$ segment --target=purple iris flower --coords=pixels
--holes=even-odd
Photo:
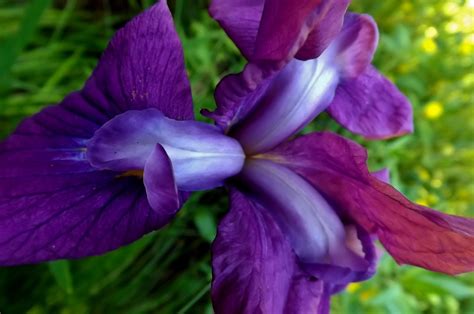
[[[345,13],[348,4],[343,1],[298,1],[218,0],[213,2],[211,12],[236,42],[249,62],[242,74],[225,77],[216,91],[217,111],[208,114],[216,120],[217,127],[194,121],[191,94],[184,66],[182,50],[166,2],[162,0],[129,23],[115,35],[83,89],[68,96],[58,105],[49,107],[23,122],[0,147],[0,265],[13,265],[96,255],[115,249],[167,224],[192,192],[227,185],[230,191],[231,209],[221,223],[213,247],[213,303],[217,313],[323,313],[328,311],[330,295],[343,289],[348,283],[367,279],[375,272],[377,256],[374,240],[378,238],[396,261],[450,274],[474,271],[474,220],[446,215],[410,202],[388,184],[386,172],[368,173],[366,151],[357,144],[333,133],[315,133],[286,141],[326,108],[343,125],[370,138],[384,138],[409,132],[412,128],[411,108],[405,97],[369,65],[376,45],[378,29],[369,17]]]

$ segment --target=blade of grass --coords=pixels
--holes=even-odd
[[[31,39],[35,32],[39,23],[41,16],[51,3],[51,0],[32,0],[29,6],[26,8],[17,33],[0,44],[0,88],[4,87],[8,82],[6,78],[10,70],[18,55]]]

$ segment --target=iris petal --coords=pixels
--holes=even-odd
[[[336,265],[355,270],[361,270],[367,268],[367,263],[363,257],[350,250],[346,245],[346,235],[344,227],[336,213],[322,196],[306,181],[288,168],[267,160],[255,159],[246,162],[240,177],[244,185],[251,189],[247,192],[271,210],[271,213],[289,239],[295,253],[303,263],[312,263]]]
[[[169,222],[170,215],[160,215],[149,206],[142,178],[121,175],[113,171],[99,170],[91,166],[86,155],[87,142],[102,125],[115,116],[131,109],[157,108],[167,116],[176,119],[193,119],[193,113],[190,89],[185,70],[182,50],[166,1],[162,0],[131,21],[115,35],[106,49],[94,72],[81,91],[70,94],[58,105],[45,108],[39,113],[23,121],[12,135],[0,145],[0,265],[9,265],[35,263],[54,259],[77,258],[104,253],[134,241]]]
[[[314,313],[322,314],[329,312],[329,291],[324,282],[316,279],[302,270],[299,266],[297,260],[285,235],[270,214],[270,209],[248,198],[240,192],[233,188],[230,193],[230,211],[219,224],[217,236],[212,248],[213,281],[212,288],[212,296],[214,309],[217,314],[268,313],[306,313],[311,308]]]
[[[265,66],[256,67],[250,64],[245,69],[240,79],[244,80],[250,88],[255,85],[253,92],[242,98],[240,94],[245,90],[245,85],[235,76],[228,77],[221,84],[229,86],[228,94],[236,93],[229,100],[240,99],[238,114],[241,120],[229,133],[239,140],[247,153],[252,154],[264,152],[274,147],[300,130],[330,105],[333,100],[338,84],[344,79],[357,76],[364,71],[371,62],[378,39],[378,33],[376,25],[370,17],[365,15],[347,14],[345,18],[342,30],[329,46],[318,58],[305,61],[293,59],[281,70],[270,75],[272,71]],[[226,100],[225,93],[221,90],[225,87],[219,86],[216,95],[219,102]],[[351,104],[346,102],[346,107],[350,108]],[[265,80],[259,81],[269,75]]]
[[[163,147],[173,166],[174,178],[179,189],[186,191],[212,188],[223,184],[224,180],[238,173],[242,167],[245,156],[239,143],[234,139],[222,134],[219,128],[201,122],[191,121],[178,121],[167,118],[159,111],[155,109],[149,109],[138,111],[129,111],[114,118],[97,131],[94,136],[88,144],[87,155],[92,165],[100,169],[105,169],[117,171],[127,171],[139,169],[143,169],[157,142]]]
[[[430,270],[452,274],[474,271],[474,219],[449,215],[411,202],[387,183],[370,174],[367,168],[367,153],[364,148],[351,141],[332,133],[313,133],[281,145],[269,155],[306,179],[337,207],[341,215],[355,222],[367,232],[376,234],[384,246],[397,262],[419,266]]]
[[[321,112],[325,110],[332,100],[339,80],[339,70],[331,61],[328,55],[323,54],[319,59],[300,61],[295,59],[286,66],[272,81],[264,96],[260,100],[258,106],[250,115],[232,130],[231,135],[240,141],[247,153],[252,154],[267,151],[301,129]]]
[[[149,157],[145,165],[144,172],[144,183],[146,190],[148,202],[152,208],[164,217],[172,217],[180,207],[178,191],[174,178],[173,170],[171,162],[164,149],[161,145],[156,144],[155,148]]]
[[[413,132],[414,127],[413,122],[413,110],[409,101],[400,91],[397,87],[373,67],[369,66],[358,78],[344,80],[338,87],[334,99],[330,105],[328,112],[334,119],[350,131],[363,136],[369,139],[382,139],[400,136],[409,133]]]
[[[243,72],[225,77],[217,86],[215,96],[218,107],[213,113],[204,112],[205,115],[215,120],[222,129],[227,130],[244,118],[256,105],[273,77],[294,58],[312,30],[323,29],[324,31],[315,31],[311,37],[312,42],[302,54],[302,59],[312,59],[319,56],[327,47],[341,29],[348,1],[330,0],[317,1],[311,0],[298,1],[258,0],[214,0],[211,5],[210,13],[221,25],[238,46],[249,61]]]

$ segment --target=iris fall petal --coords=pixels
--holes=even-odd
[[[272,152],[273,157],[298,173],[307,180],[330,201],[330,203],[341,211],[341,215],[346,216],[354,221],[368,232],[376,234],[389,253],[401,264],[409,264],[448,274],[457,274],[474,270],[474,219],[449,215],[412,203],[388,184],[371,175],[366,166],[367,156],[366,151],[358,144],[331,133],[313,133],[282,145]]]

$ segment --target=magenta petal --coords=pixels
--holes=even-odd
[[[279,62],[295,55],[311,33],[311,42],[306,45],[300,55],[305,59],[315,58],[321,54],[341,28],[343,17],[349,1],[317,0],[304,0],[296,2],[291,0],[215,0],[211,2],[210,11],[211,16],[216,19],[249,61],[267,61]]]
[[[301,60],[313,59],[319,56],[325,50],[341,29],[342,23],[342,17],[346,11],[350,1],[346,0],[338,0],[334,1],[324,1],[321,5],[320,12],[317,18],[316,26],[313,28],[305,42],[298,52],[295,57]]]
[[[278,160],[298,173],[306,179],[346,216],[353,220],[367,232],[376,234],[389,253],[399,262],[418,266],[431,270],[451,274],[457,274],[474,270],[474,219],[449,215],[412,203],[387,183],[380,181],[369,173],[366,165],[367,157],[366,151],[359,145],[335,134],[327,133],[313,133],[282,145],[272,152],[273,160]]]
[[[146,162],[144,169],[144,183],[149,204],[160,216],[171,218],[176,212],[180,206],[178,191],[174,178],[172,163],[163,147],[158,143]]]
[[[276,61],[285,60],[289,55],[294,56],[305,43],[311,31],[327,25],[332,25],[327,31],[327,37],[318,37],[320,49],[316,52],[321,54],[340,29],[342,25],[343,17],[348,1],[332,0],[302,0],[298,1],[290,0],[266,0],[259,28],[254,54],[252,60],[271,60]],[[340,11],[341,3],[345,3],[345,7]],[[313,55],[314,58],[320,55]]]
[[[408,99],[398,90],[396,86],[387,79],[373,67],[369,67],[364,73],[353,79],[346,79],[337,88],[335,97],[328,110],[331,116],[346,128],[354,133],[359,134],[369,139],[381,139],[399,136],[413,132],[413,111]]]
[[[265,208],[247,199],[236,190],[231,190],[231,207],[230,211],[220,224],[217,237],[213,245],[213,274],[212,297],[214,307],[216,314],[265,313],[306,313],[309,306],[318,313],[327,313],[329,300],[329,294],[325,293],[323,283],[299,270],[292,250],[278,226],[273,220]]]

